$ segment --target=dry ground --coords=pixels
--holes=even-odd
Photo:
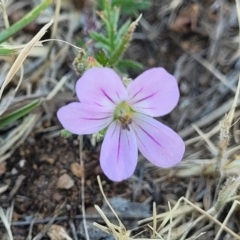
[[[132,43],[126,53],[126,57],[143,63],[146,69],[156,66],[163,66],[177,77],[181,94],[180,102],[173,112],[159,120],[176,130],[186,141],[186,153],[183,161],[174,168],[165,170],[156,168],[139,155],[139,164],[133,177],[121,183],[113,183],[104,176],[99,166],[98,160],[101,143],[92,144],[90,136],[64,138],[60,136],[61,127],[55,115],[58,108],[76,98],[73,92],[75,83],[79,76],[75,72],[72,63],[77,54],[76,50],[68,45],[58,42],[47,43],[28,57],[24,64],[24,77],[19,91],[11,98],[11,92],[18,82],[18,73],[5,90],[1,101],[10,103],[6,111],[10,111],[35,99],[44,99],[43,103],[28,116],[0,130],[0,206],[11,218],[10,224],[14,240],[26,239],[58,239],[51,234],[56,224],[64,227],[69,237],[61,239],[88,239],[83,219],[88,221],[90,239],[113,239],[92,227],[92,222],[105,223],[94,208],[94,204],[100,205],[112,223],[117,224],[111,211],[105,205],[98,184],[96,176],[101,176],[103,189],[127,229],[135,228],[140,224],[141,228],[133,231],[131,235],[141,233],[137,238],[155,236],[162,239],[240,239],[240,215],[238,203],[238,192],[240,167],[239,122],[240,113],[237,107],[232,114],[225,116],[230,110],[237,92],[237,86],[240,67],[239,34],[236,3],[232,1],[201,1],[179,0],[167,1],[153,0],[151,8],[145,11],[142,19],[133,37]],[[62,1],[61,12],[57,19],[57,31],[51,36],[75,44],[89,40],[87,33],[90,29],[100,25],[90,1]],[[14,43],[27,43],[54,14],[56,6],[54,4],[35,21],[14,37]],[[33,8],[33,1],[10,1],[7,10],[10,22],[14,22]],[[1,57],[0,86],[15,59],[11,57]],[[0,239],[7,239],[4,225],[0,223]],[[52,35],[52,29],[43,37],[47,39]],[[139,72],[130,71],[131,77],[135,77]],[[159,231],[153,233],[147,223]],[[67,176],[65,180],[59,183],[60,176]],[[57,87],[57,94],[50,96]],[[1,29],[5,26],[0,19]],[[153,215],[153,219],[143,220]],[[173,211],[168,213],[170,205]],[[224,230],[220,234],[220,225]],[[156,210],[152,205],[156,202]]]

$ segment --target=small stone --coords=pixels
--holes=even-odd
[[[55,192],[52,197],[54,201],[58,202],[62,202],[60,201],[64,198],[63,197],[60,193],[56,192]]]
[[[53,158],[47,158],[47,160],[46,160],[49,164],[53,165],[55,161],[55,159]]]
[[[32,165],[34,166],[32,166],[34,170],[37,170],[38,168],[39,167],[35,164]]]
[[[42,224],[38,224],[37,227],[37,231],[40,232],[44,229],[44,225]]]
[[[26,160],[25,159],[21,159],[19,162],[19,165],[22,169],[26,164]]]
[[[47,156],[46,155],[42,155],[44,156],[40,157],[40,162],[45,162],[50,164],[53,165],[55,161],[55,159]]]
[[[57,187],[63,189],[69,189],[73,187],[74,185],[74,180],[66,173],[64,173],[64,174],[60,176],[57,182]]]
[[[52,225],[49,229],[47,233],[51,240],[62,240],[71,239],[64,228],[62,226],[58,225],[54,225],[56,224]]]
[[[73,164],[72,162],[70,169],[71,167],[71,173],[72,171],[73,175],[79,178],[82,178],[84,175],[84,169],[79,163],[75,162]]]
[[[16,168],[12,168],[11,173],[12,175],[16,175],[18,172],[18,170]]]

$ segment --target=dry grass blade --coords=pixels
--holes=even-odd
[[[48,95],[46,98],[47,102],[48,101],[54,98],[54,97],[62,88],[66,82],[69,78],[68,76],[64,75],[52,90]]]
[[[1,44],[1,47],[10,49],[18,51],[20,51],[25,47],[26,47],[27,44],[13,45],[5,44]],[[38,41],[38,42],[35,43],[34,47],[42,47],[42,43]]]
[[[7,217],[4,212],[1,206],[0,208],[0,217],[5,227],[8,234],[9,240],[14,240],[12,235],[11,228],[11,227],[7,218]]]
[[[0,195],[6,191],[9,187],[9,184],[6,184],[0,187]]]
[[[83,218],[83,222],[85,234],[87,240],[90,240],[87,226],[86,219],[85,202],[85,178],[84,173],[81,178],[81,193],[82,207],[81,207]],[[82,168],[83,170],[84,168],[83,151],[83,137],[81,136],[79,136],[79,154],[80,164]]]
[[[96,205],[95,204],[95,208],[101,216],[102,218],[105,222],[107,226],[107,227],[101,225],[97,223],[94,223],[94,226],[98,227],[100,229],[105,232],[113,235],[116,240],[127,240],[132,239],[128,236],[130,236],[130,231],[127,231],[125,227],[120,220],[118,216],[108,201],[104,193],[99,175],[97,178],[99,184],[100,190],[108,206],[111,210],[117,219],[119,224],[119,226],[116,225],[111,223],[106,216],[102,210]]]
[[[182,214],[187,214],[193,211],[195,209],[191,206],[187,205],[182,205],[180,209],[176,209],[172,214],[173,219],[174,218]],[[159,221],[163,221],[169,214],[169,212],[164,212],[166,213],[163,213],[156,215],[156,219]],[[148,222],[154,221],[154,217],[151,217],[138,221],[139,226],[140,225],[144,224]]]
[[[0,90],[0,99],[5,88],[20,68],[21,68],[22,64],[28,55],[31,50],[42,37],[46,32],[48,28],[52,25],[53,21],[52,19],[49,23],[42,27],[42,28],[29,43],[25,45],[25,46],[22,50],[13,64],[6,77]],[[21,81],[19,81],[18,85],[15,90],[16,92],[19,87],[21,83]]]
[[[38,240],[42,239],[42,238],[47,232],[50,228],[54,222],[57,216],[58,215],[54,215],[51,220],[47,223],[40,233],[39,233],[32,239],[34,240]]]
[[[15,92],[16,91],[10,90],[0,103],[0,116],[6,111],[13,101],[14,100]]]
[[[157,215],[156,204],[154,201],[153,206],[153,232],[151,238],[154,238],[157,231],[156,232],[157,228]]]
[[[58,26],[60,13],[61,7],[61,0],[57,0],[56,3],[55,14],[54,14],[55,16],[54,17],[55,21],[52,28],[51,37],[49,38],[53,39],[56,35]],[[50,42],[49,50],[49,54],[50,54],[52,47],[53,41]]]
[[[222,188],[219,192],[217,201],[215,205],[215,208],[218,212],[222,210],[227,203],[232,200],[233,197],[237,195],[237,192],[239,188],[240,184],[240,177],[229,177],[224,184]]]
[[[218,240],[222,232],[223,228],[224,227],[225,227],[230,218],[234,211],[238,204],[239,206],[240,204],[240,202],[236,200],[235,200],[232,206],[225,219],[216,236],[214,239],[214,240]]]
[[[0,147],[0,163],[4,161],[9,157],[10,157],[12,152],[26,139],[28,135],[32,130],[36,123],[39,119],[40,118],[40,114],[31,114],[25,118],[24,121],[8,135],[1,144]],[[5,153],[10,150],[10,153],[5,154],[7,155],[2,155]]]
[[[99,176],[97,176],[97,178],[100,190],[104,198],[104,199],[109,207],[116,217],[117,221],[118,220],[120,228],[125,229],[125,228],[118,216],[108,201],[104,193],[102,186],[101,181]]]
[[[219,172],[220,172],[220,178],[218,182],[218,184],[216,188],[218,190],[215,192],[218,192],[220,187],[221,181],[222,183],[222,178],[224,177],[223,172],[223,167],[227,160],[226,151],[229,143],[230,137],[230,130],[234,116],[236,107],[237,107],[238,103],[239,96],[240,90],[240,75],[239,78],[237,88],[234,99],[232,105],[231,109],[225,117],[221,124],[220,137],[220,139],[218,145],[218,151],[216,165],[216,171]],[[239,11],[240,11],[238,8],[238,15],[240,14]],[[216,197],[218,195],[215,195],[215,199]]]
[[[196,131],[204,140],[207,144],[212,154],[215,155],[217,153],[217,149],[216,148],[212,142],[206,135],[206,134],[203,133],[196,125],[192,124],[192,126]]]
[[[193,123],[195,125],[199,127],[203,127],[210,124],[214,121],[220,118],[231,109],[232,103],[233,105],[234,98],[230,98],[230,99],[223,103],[220,107],[213,111],[209,114],[200,119]],[[187,126],[189,127],[187,127],[179,132],[179,135],[182,137],[187,137],[195,131],[194,128]],[[240,99],[238,99],[237,104],[240,104]]]
[[[179,202],[183,200],[185,201],[192,206],[199,212],[203,215],[199,218],[205,217],[209,219],[213,222],[219,226],[227,232],[237,239],[240,239],[240,236],[224,225],[213,216],[209,213],[211,212],[215,212],[213,210],[213,208],[208,210],[208,212],[207,212],[200,208],[196,206],[187,199],[186,199],[183,197],[179,199],[177,204],[176,205],[181,203]],[[193,225],[192,226],[193,228]]]
[[[184,2],[183,0],[172,0],[169,4],[168,6],[162,8],[161,12],[159,13],[163,15],[164,14],[166,14],[170,12],[176,11],[181,7]]]
[[[239,38],[240,36],[240,1],[238,0],[236,0],[236,5],[237,15],[239,26]],[[240,45],[239,43],[239,47],[240,49]]]
[[[231,89],[234,94],[236,91],[234,87],[230,85],[225,76],[217,69],[208,61],[204,59],[199,56],[195,55],[190,55],[203,66],[207,69],[217,78],[226,86],[230,89]]]
[[[1,0],[1,5],[3,13],[4,23],[6,28],[10,28],[8,27],[10,26],[7,13],[5,1],[3,0]]]

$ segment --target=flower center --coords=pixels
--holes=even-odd
[[[114,112],[114,119],[118,121],[121,126],[122,129],[126,129],[126,130],[130,131],[130,129],[128,125],[132,123],[132,113],[133,111],[129,105],[124,101],[125,102],[121,102],[116,108]]]

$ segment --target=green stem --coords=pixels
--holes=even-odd
[[[30,12],[20,20],[11,26],[7,29],[3,30],[0,34],[0,43],[4,42],[5,41],[10,37],[16,33],[30,23],[40,15],[42,11],[44,11],[52,2],[52,0],[44,0],[44,1]]]

